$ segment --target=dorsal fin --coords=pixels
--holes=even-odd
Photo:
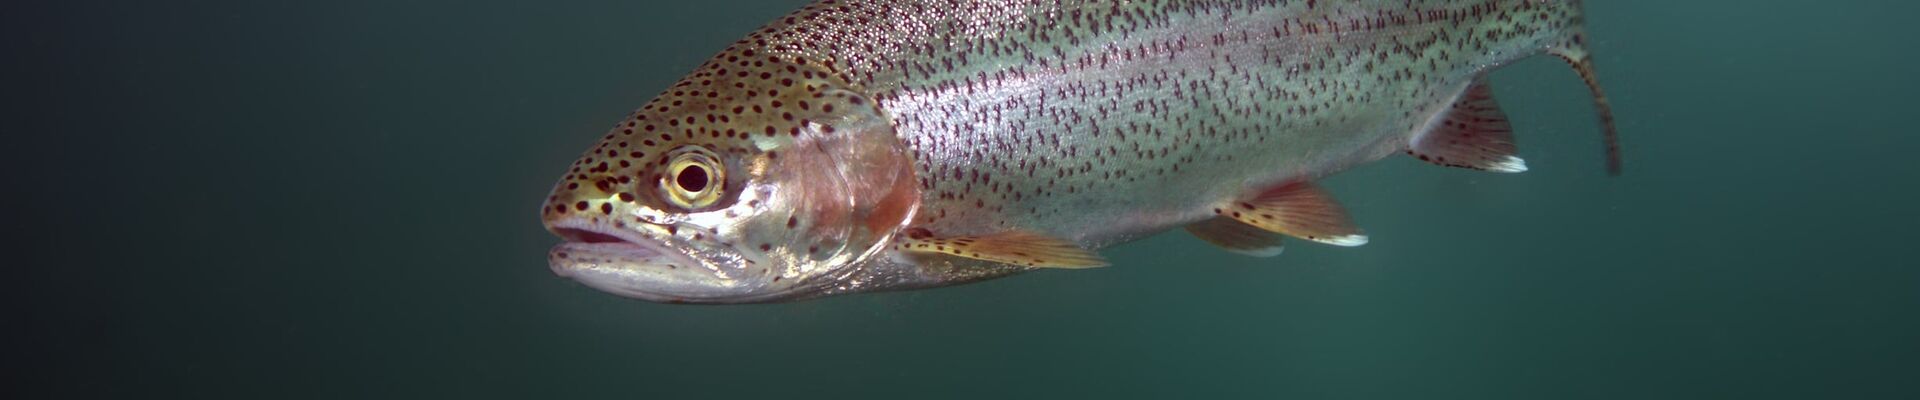
[[[1233,219],[1216,217],[1189,225],[1184,228],[1196,237],[1234,253],[1255,257],[1272,257],[1280,255],[1284,249],[1280,235]]]
[[[1368,239],[1351,221],[1342,207],[1320,188],[1307,181],[1296,181],[1270,189],[1244,200],[1220,205],[1213,210],[1215,214],[1269,231],[1318,242],[1343,246],[1359,246],[1367,243]]]
[[[1077,269],[1108,266],[1107,262],[1097,254],[1065,240],[1033,232],[1017,230],[980,235],[956,236],[938,236],[922,228],[911,228],[906,233],[897,248],[902,251],[926,254],[934,253],[1028,267]]]
[[[1427,131],[1412,138],[1408,153],[1424,161],[1440,165],[1496,172],[1517,173],[1527,171],[1525,161],[1513,155],[1517,152],[1509,120],[1498,104],[1489,85],[1483,77],[1471,84],[1461,96],[1446,110],[1436,117],[1438,121]]]

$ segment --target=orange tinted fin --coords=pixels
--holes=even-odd
[[[1496,172],[1519,173],[1527,170],[1525,161],[1513,155],[1517,152],[1508,118],[1500,108],[1488,83],[1483,78],[1476,81],[1443,113],[1429,130],[1412,138],[1408,153],[1424,161],[1440,165]]]
[[[1357,246],[1366,244],[1369,240],[1350,220],[1343,208],[1321,189],[1309,182],[1299,181],[1268,190],[1252,198],[1216,207],[1213,211],[1218,215],[1266,230],[1313,241],[1342,246]]]
[[[1186,226],[1186,229],[1196,237],[1234,253],[1256,257],[1271,257],[1280,255],[1284,248],[1281,240],[1281,236],[1272,232],[1228,218],[1212,218],[1207,220]]]
[[[936,253],[1001,263],[1031,267],[1076,269],[1108,266],[1107,262],[1096,253],[1064,240],[1036,233],[1024,231],[1010,231],[984,235],[943,237],[937,236],[923,229],[914,228],[908,231],[898,248],[903,251],[921,253]]]

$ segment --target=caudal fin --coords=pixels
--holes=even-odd
[[[1589,87],[1603,134],[1608,174],[1614,176],[1622,174],[1622,159],[1618,134],[1610,101],[1597,79],[1592,58],[1584,46],[1584,34],[1574,34],[1569,44],[1553,48],[1550,52],[1566,61]]]

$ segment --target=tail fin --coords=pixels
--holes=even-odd
[[[1599,121],[1601,125],[1605,147],[1608,175],[1619,176],[1622,172],[1622,160],[1619,139],[1609,98],[1597,80],[1593,60],[1585,47],[1584,32],[1575,32],[1565,45],[1553,47],[1550,52],[1566,61],[1589,87]]]

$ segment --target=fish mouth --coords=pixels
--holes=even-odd
[[[594,231],[576,228],[556,228],[553,232],[568,242],[575,243],[591,244],[614,243],[633,245],[638,245],[638,243],[610,234]]]
[[[754,286],[734,276],[731,268],[695,256],[701,246],[670,238],[660,239],[625,230],[608,229],[590,224],[561,222],[549,226],[549,230],[566,241],[552,247],[549,253],[549,265],[554,273],[599,290],[622,296],[651,301],[673,303],[725,303],[753,292]]]

